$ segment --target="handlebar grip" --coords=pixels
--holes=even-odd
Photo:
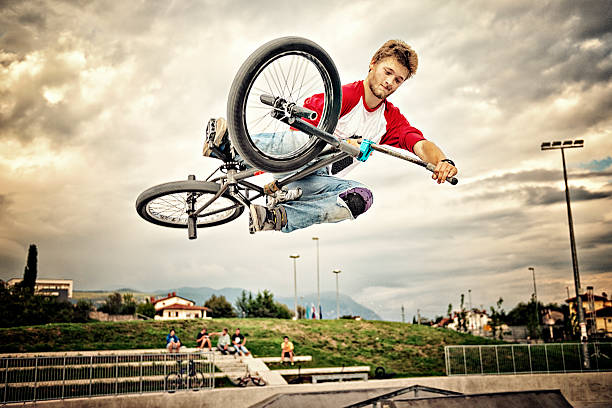
[[[270,106],[274,106],[276,99],[274,96],[265,94],[261,94],[263,95],[260,95],[260,101],[265,104]]]
[[[292,115],[296,116],[310,120],[315,120],[318,116],[316,112],[306,108],[299,106],[295,105],[291,110],[292,110]]]
[[[452,185],[456,185],[458,183],[458,179],[454,177],[447,177],[446,180],[448,182]],[[436,166],[431,163],[427,163],[426,167],[429,171],[433,172]]]

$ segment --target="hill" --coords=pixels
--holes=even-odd
[[[314,367],[352,365],[370,365],[373,371],[377,366],[383,366],[387,372],[393,372],[400,376],[444,375],[444,345],[492,343],[490,340],[444,329],[393,322],[341,320],[300,320],[296,321],[275,319],[214,319],[207,321],[198,320],[109,322],[101,322],[78,324],[60,324],[0,329],[3,341],[0,345],[0,352],[25,352],[164,348],[165,336],[171,327],[175,329],[184,344],[190,347],[195,346],[195,336],[203,324],[211,331],[219,331],[225,326],[231,330],[240,327],[247,340],[247,346],[255,356],[276,356],[280,354],[280,344],[285,334],[295,343],[297,355],[313,355],[313,361],[301,366]]]

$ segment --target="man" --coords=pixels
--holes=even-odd
[[[212,349],[212,344],[210,339],[210,335],[208,334],[207,329],[206,327],[203,327],[201,331],[198,334],[196,340],[196,348],[203,349],[207,344],[209,349]]]
[[[181,345],[181,343],[178,337],[175,333],[175,329],[171,329],[169,333],[166,338],[168,352],[173,353],[173,352],[178,353],[180,349]]]
[[[284,358],[289,358],[292,366],[293,364],[294,366],[294,346],[292,342],[290,342],[288,336],[284,336],[283,342],[281,344],[281,363],[284,362]]]
[[[246,349],[245,345],[246,341],[245,336],[240,333],[240,329],[238,328],[237,328],[234,335],[232,337],[232,342],[237,353],[238,354],[242,356],[246,356],[250,355],[250,352]]]
[[[438,184],[444,183],[447,177],[454,177],[458,173],[453,161],[447,158],[435,144],[425,139],[421,131],[411,125],[395,106],[387,100],[405,81],[416,73],[418,62],[417,54],[409,45],[399,40],[390,40],[377,50],[370,62],[366,79],[342,86],[342,105],[339,119],[334,135],[355,145],[364,137],[380,144],[385,144],[410,151],[425,161],[436,165],[432,177]],[[368,187],[358,182],[341,178],[359,162],[350,157],[332,165],[330,169],[324,168],[287,186],[290,191],[301,191],[301,196],[296,199],[277,204],[272,208],[251,204],[250,213],[251,220],[250,231],[274,230],[288,232],[315,224],[341,221],[356,218],[367,211],[373,203],[373,195]],[[217,120],[213,145],[219,147],[227,146],[226,123],[222,120]],[[304,106],[317,112],[321,118],[324,98],[322,93],[306,99]]]
[[[230,337],[228,333],[228,329],[224,327],[222,331],[219,335],[218,341],[217,344],[217,348],[221,353],[225,355],[232,351],[231,350],[230,344],[231,342]]]

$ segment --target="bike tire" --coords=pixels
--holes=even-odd
[[[288,133],[289,127],[276,119],[265,116],[274,109],[258,100],[261,93],[283,98],[302,107],[305,99],[317,93],[324,93],[324,106],[317,127],[328,133],[333,133],[338,121],[342,100],[342,90],[338,72],[330,56],[317,44],[307,39],[296,37],[283,37],[266,43],[249,56],[243,64],[234,79],[229,93],[227,110],[229,134],[233,145],[241,157],[254,167],[271,173],[282,173],[296,170],[316,157],[327,144],[318,138],[295,131]],[[254,136],[268,133],[256,132],[260,127],[265,128],[261,121],[271,120],[271,126],[280,125],[271,135],[286,135],[288,143],[296,145],[290,150],[281,154],[273,153],[263,148]],[[286,82],[291,79],[302,82],[296,90],[297,82],[290,87]],[[315,80],[304,80],[307,71]],[[268,81],[266,68],[273,72]],[[309,90],[301,90],[305,81],[308,85]],[[295,69],[297,74],[289,73],[290,69]],[[317,90],[310,93],[310,86]],[[284,58],[291,58],[290,63]],[[285,84],[279,83],[285,79]],[[250,114],[258,111],[257,115]],[[287,71],[283,70],[283,63]],[[259,113],[264,113],[260,118]]]
[[[252,381],[254,385],[259,386],[263,386],[267,385],[267,383],[263,378],[257,377],[259,378],[251,378],[251,382]]]
[[[190,377],[190,388],[193,389],[198,390],[202,388],[204,384],[204,376],[202,372],[198,371],[196,371],[194,375]]]
[[[176,372],[170,372],[165,378],[165,385],[166,391],[171,393],[175,392],[180,388],[181,380],[181,376]]]
[[[214,196],[219,191],[220,187],[217,183],[194,180],[185,180],[161,184],[150,188],[139,195],[136,201],[136,210],[142,218],[154,224],[174,228],[188,228],[188,207],[189,193],[196,199],[196,208]],[[244,206],[228,193],[224,193],[197,217],[197,227],[211,227],[229,222],[239,217],[244,210]],[[221,211],[225,207],[226,211]],[[213,211],[220,211],[215,213]]]

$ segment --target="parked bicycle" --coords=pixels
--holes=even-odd
[[[342,91],[338,72],[330,56],[314,42],[300,37],[284,37],[270,42],[257,49],[244,63],[237,74],[230,90],[227,109],[229,137],[241,160],[235,160],[234,154],[215,153],[224,163],[203,181],[197,180],[195,175],[189,175],[187,180],[171,182],[152,187],[141,193],[136,202],[136,210],[142,218],[154,224],[175,228],[187,228],[189,240],[197,238],[197,228],[221,225],[237,218],[257,199],[278,199],[283,187],[324,167],[351,157],[363,162],[369,158],[373,150],[402,159],[434,171],[435,166],[401,152],[381,146],[365,138],[358,147],[333,135],[339,116],[342,103]],[[325,94],[321,115],[303,107],[306,98],[317,93]],[[251,179],[265,172],[285,175],[265,185],[254,184]],[[446,179],[452,184],[457,184],[457,178]],[[280,151],[278,141],[283,141]]]
[[[252,376],[247,366],[245,375],[234,379],[229,378],[233,384],[240,387],[246,387],[250,382],[257,386],[264,386],[268,384],[257,372]]]
[[[189,359],[186,367],[183,366],[183,360],[177,360],[177,370],[169,373],[165,378],[166,390],[169,392],[175,392],[180,389],[192,389],[196,391],[203,387],[204,383],[204,376],[202,372],[196,368],[196,364],[193,359]]]

